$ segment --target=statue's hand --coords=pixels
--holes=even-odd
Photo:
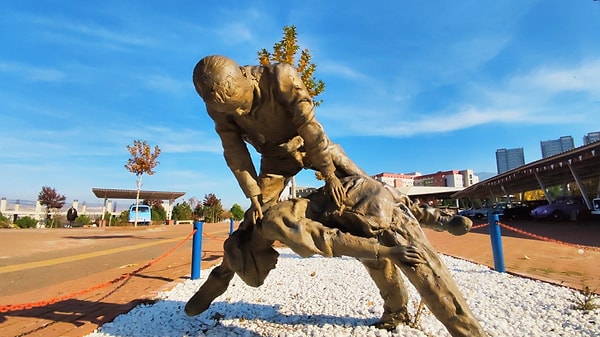
[[[258,194],[257,196],[253,196],[250,198],[251,202],[252,216],[252,224],[254,225],[258,219],[262,219],[263,217],[262,209],[260,200]]]
[[[341,207],[345,199],[345,190],[342,184],[335,174],[330,174],[326,179],[326,188],[328,193],[332,197],[338,208]]]
[[[421,254],[419,249],[417,247],[410,245],[400,246],[395,247],[396,253],[397,258],[401,263],[409,265],[415,265],[420,263],[424,263],[425,261]]]

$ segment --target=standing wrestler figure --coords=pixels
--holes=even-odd
[[[325,181],[327,191],[338,206],[342,204],[344,193],[339,177],[366,174],[348,158],[339,145],[332,143],[326,135],[322,126],[315,118],[313,100],[297,72],[291,65],[283,63],[261,66],[240,66],[234,61],[227,57],[215,55],[206,57],[199,61],[194,69],[193,80],[197,93],[203,98],[209,115],[214,121],[216,131],[221,139],[226,161],[247,198],[251,200],[252,223],[262,217],[263,208],[277,201],[287,182],[303,168],[311,168],[319,172]],[[252,145],[261,155],[260,172],[258,176],[245,143]]]
[[[241,66],[226,56],[212,55],[202,58],[194,68],[193,82],[197,92],[203,99],[208,113],[215,123],[215,129],[221,139],[225,159],[237,180],[246,197],[251,200],[251,207],[242,225],[249,226],[262,217],[263,209],[277,201],[287,182],[303,168],[310,168],[318,171],[325,181],[325,189],[336,205],[342,206],[345,194],[340,178],[355,175],[368,175],[350,159],[339,145],[331,142],[326,135],[322,126],[315,117],[313,100],[297,72],[291,65],[284,63],[256,66]],[[428,224],[439,223],[435,228],[447,228],[451,220],[453,228],[464,228],[463,233],[470,229],[471,223],[467,218],[443,214],[431,207],[410,203],[413,214]],[[252,145],[261,155],[260,172],[258,176],[246,144]]]

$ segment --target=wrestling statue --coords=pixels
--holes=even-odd
[[[194,70],[193,80],[196,90],[201,97],[221,139],[226,161],[251,204],[240,227],[224,242],[224,257],[222,263],[211,272],[210,276],[186,305],[185,312],[191,316],[204,312],[216,297],[225,292],[235,273],[250,286],[259,287],[275,265],[279,254],[272,246],[275,241],[281,242],[303,257],[319,254],[328,257],[344,255],[354,257],[363,263],[377,286],[384,301],[384,313],[376,326],[390,330],[411,320],[407,311],[408,293],[399,272],[403,272],[419,292],[429,309],[446,327],[452,336],[486,336],[444,265],[422,231],[421,226],[460,235],[469,231],[472,224],[468,218],[448,215],[432,207],[418,205],[397,190],[371,178],[346,156],[340,146],[331,142],[315,117],[312,99],[294,68],[286,64],[241,67],[225,56],[208,56],[199,61]],[[325,186],[306,197],[278,202],[279,196],[288,180],[305,168],[314,169],[325,181]],[[246,145],[251,145],[261,154],[260,173],[256,172]]]

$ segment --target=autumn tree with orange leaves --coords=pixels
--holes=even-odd
[[[128,161],[124,168],[133,173],[137,176],[136,184],[137,188],[136,201],[136,210],[134,226],[137,226],[138,218],[137,220],[138,211],[139,197],[142,184],[142,175],[145,174],[152,175],[156,172],[153,170],[159,163],[157,159],[161,152],[161,151],[157,144],[154,148],[154,152],[151,151],[151,148],[146,141],[135,140],[133,145],[128,145],[127,148],[132,157],[128,159]]]
[[[297,36],[296,27],[292,25],[283,27],[283,36],[281,40],[274,44],[272,53],[264,48],[258,52],[258,59],[261,65],[268,65],[274,62],[290,64],[295,67],[313,100],[315,106],[319,106],[323,101],[314,99],[325,90],[325,83],[321,80],[317,80],[313,75],[316,69],[316,64],[311,62],[311,56],[309,50],[305,48],[301,51],[297,64],[295,60],[297,54],[300,49],[297,42]],[[293,195],[295,198],[295,176],[291,179]],[[320,177],[317,173],[316,178]]]
[[[290,64],[295,67],[299,74],[309,93],[313,99],[323,92],[325,88],[325,83],[321,80],[317,80],[313,75],[316,69],[316,64],[311,62],[311,56],[308,49],[303,49],[300,53],[298,61],[295,61],[296,55],[300,49],[297,42],[297,36],[296,27],[292,25],[283,27],[283,38],[278,42],[274,44],[272,53],[264,48],[258,52],[258,59],[261,65],[268,65],[274,62]],[[323,100],[314,100],[315,106],[319,106]]]

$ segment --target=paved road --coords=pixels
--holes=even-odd
[[[193,230],[193,225],[179,225],[177,226],[160,226],[129,228],[80,228],[58,229],[6,229],[0,230],[0,293],[2,297],[15,295],[99,273],[103,273],[104,277],[118,276],[136,269],[165,253],[187,237]],[[227,236],[229,229],[228,223],[206,225],[205,233],[222,239]],[[179,256],[182,265],[189,266],[191,255],[191,240],[187,240],[175,255]],[[104,282],[110,279],[98,279],[98,282]],[[106,271],[112,271],[107,276]]]
[[[79,337],[87,334],[106,322],[142,303],[152,300],[157,292],[170,289],[174,284],[188,278],[191,270],[191,239],[186,239],[193,231],[192,225],[127,228],[121,227],[103,228],[0,230],[0,306],[13,305],[12,309],[4,313],[0,312],[0,336],[52,337]],[[220,262],[222,255],[222,245],[229,232],[229,223],[204,224],[202,251],[202,269],[206,269]],[[147,267],[118,282],[110,282],[146,266]],[[55,299],[65,296],[69,299],[53,303]],[[34,307],[20,306],[27,303]]]

